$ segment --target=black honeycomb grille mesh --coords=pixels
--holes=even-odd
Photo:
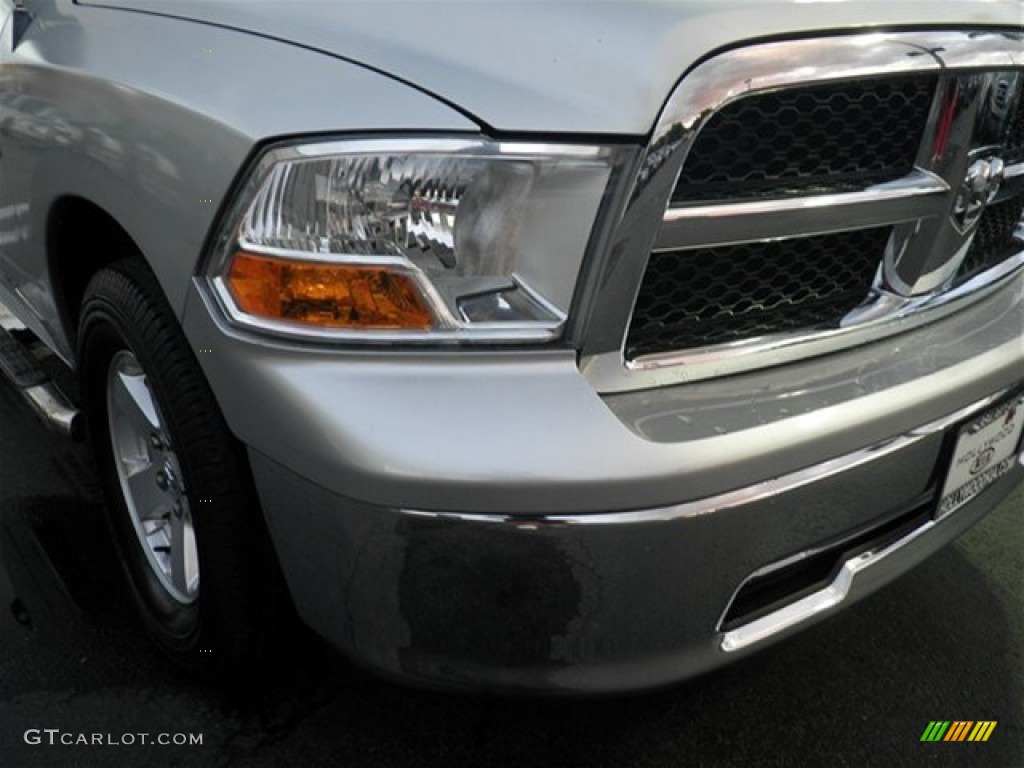
[[[1006,144],[1007,160],[1011,163],[1024,160],[1024,82],[1018,90],[1016,110],[1012,119]]]
[[[673,251],[652,254],[637,300],[626,344],[626,359],[675,350],[702,347],[781,332],[836,326],[841,319],[867,298],[891,228],[885,227],[786,240]]]
[[[935,93],[936,78],[919,77],[865,80],[810,86],[753,95],[728,104],[709,119],[694,141],[673,194],[673,202],[689,202],[836,191],[904,177],[911,171]]]
[[[961,281],[998,264],[1014,253],[1024,249],[1024,245],[1014,239],[1014,233],[1024,217],[1024,196],[1003,201],[990,206],[983,213],[966,257],[957,274],[957,281]]]

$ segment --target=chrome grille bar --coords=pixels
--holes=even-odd
[[[652,250],[657,252],[697,246],[709,246],[798,236],[807,236],[912,221],[944,214],[949,187],[946,182],[925,171],[915,171],[904,179],[872,186],[858,192],[805,196],[766,201],[735,202],[724,205],[695,205],[669,208],[665,213]]]

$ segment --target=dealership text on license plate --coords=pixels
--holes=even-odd
[[[1011,400],[989,410],[960,429],[947,478],[939,502],[936,518],[941,518],[955,511],[1012,469],[1017,460],[1017,451],[1024,428],[1024,396],[1018,395]]]

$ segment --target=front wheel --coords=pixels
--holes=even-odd
[[[254,492],[245,452],[229,431],[195,357],[152,273],[140,258],[123,260],[95,274],[85,291],[79,328],[78,360],[89,434],[107,497],[108,522],[135,600],[147,627],[164,651],[186,666],[229,675],[247,670],[264,658],[272,646],[284,602],[281,579]]]

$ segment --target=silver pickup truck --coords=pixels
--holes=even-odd
[[[290,609],[356,661],[392,677],[443,687],[529,691],[608,692],[661,686],[742,656],[845,607],[929,556],[999,504],[1024,477],[1024,9],[1019,1],[681,0],[677,2],[246,2],[223,0],[0,0],[0,302],[7,308],[0,367],[52,426],[89,439],[108,495],[109,526],[142,617],[161,647],[184,665],[240,674],[267,656]],[[46,372],[24,346],[42,341],[71,373]]]

